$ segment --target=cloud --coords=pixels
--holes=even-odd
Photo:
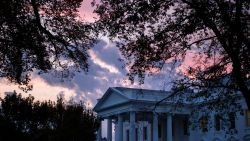
[[[119,58],[123,58],[122,57],[117,47],[116,49],[114,42],[112,43],[106,39],[100,39],[98,43],[93,48],[89,53],[90,55],[89,63],[90,65],[89,71],[86,75],[84,72],[79,73],[75,73],[75,76],[71,80],[61,81],[61,79],[52,77],[50,74],[46,74],[39,76],[51,86],[58,86],[72,90],[76,93],[75,98],[81,100],[88,101],[91,106],[92,106],[96,103],[96,99],[101,97],[106,90],[110,87],[115,87],[119,86],[130,87],[142,88],[155,89],[169,89],[171,80],[178,75],[170,68],[170,64],[166,64],[165,68],[160,73],[156,74],[146,77],[144,85],[139,85],[138,82],[131,84],[126,75],[127,73],[126,69],[123,69],[122,66],[124,66],[123,62],[119,61]]]
[[[121,66],[124,66],[123,62],[119,61],[119,58],[123,58],[120,53],[113,43],[104,38],[99,40],[98,44],[95,45],[90,52],[90,56],[89,60],[90,67],[88,73],[82,72],[72,72],[75,76],[68,79],[62,79],[59,77],[55,77],[54,73],[40,74],[42,75],[33,74],[31,83],[32,83],[34,87],[33,91],[29,92],[37,99],[42,100],[46,100],[50,99],[55,101],[58,94],[64,94],[66,100],[72,97],[77,100],[81,100],[86,103],[87,107],[91,108],[95,105],[97,101],[96,99],[101,97],[104,93],[109,87],[116,87],[121,86],[126,87],[139,88],[167,90],[171,87],[171,81],[176,78],[180,76],[171,66],[173,66],[172,62],[167,63],[162,71],[158,74],[154,74],[145,78],[145,82],[143,85],[139,85],[137,81],[132,85],[126,76],[127,70]],[[17,90],[19,94],[20,91],[16,85],[11,84],[7,84],[6,81],[0,80],[0,93],[2,98],[3,92]],[[103,123],[104,128],[103,133],[104,137],[106,134],[106,122]],[[24,94],[25,97],[29,94]]]
[[[91,2],[94,0],[83,0],[81,7],[77,10],[79,10],[79,13],[81,17],[82,18],[87,21],[90,22],[94,22],[98,16],[96,15],[98,14],[93,13],[94,9],[95,8],[91,6]]]
[[[56,101],[57,95],[60,93],[64,93],[65,95],[65,99],[69,101],[70,97],[74,97],[76,96],[75,91],[71,90],[71,89],[59,86],[56,86],[48,85],[47,81],[46,81],[40,77],[34,77],[30,83],[35,86],[34,87],[33,90],[28,92],[29,93],[25,93],[19,89],[17,85],[10,83],[5,79],[1,79],[0,82],[0,97],[4,97],[4,93],[7,92],[13,92],[14,90],[18,93],[22,93],[23,96],[26,97],[30,94],[35,97],[35,100],[41,100],[41,101],[45,100],[49,100]]]
[[[99,65],[101,68],[106,69],[111,73],[118,74],[119,72],[119,70],[115,67],[112,65],[108,64],[104,61],[98,57],[94,51],[90,50],[89,53],[91,57],[91,59],[95,65],[96,64]]]
[[[64,93],[66,99],[73,97],[78,100],[82,100],[88,103],[89,107],[93,107],[96,103],[96,99],[101,97],[104,93],[109,87],[116,87],[121,86],[125,87],[140,88],[155,89],[168,90],[171,85],[171,81],[178,76],[174,69],[171,69],[171,63],[165,65],[164,69],[160,73],[156,74],[146,77],[144,85],[139,85],[138,82],[131,84],[126,75],[128,71],[121,66],[125,65],[118,59],[122,57],[117,47],[115,47],[115,44],[111,42],[107,39],[103,38],[95,45],[89,53],[90,57],[88,61],[90,65],[89,71],[87,73],[83,72],[71,72],[74,77],[69,76],[69,79],[62,79],[56,75],[52,73],[38,75],[34,73],[32,76],[32,82],[31,82],[34,86],[34,90],[30,92],[33,95],[38,99],[42,100],[47,99],[55,100],[57,95],[60,93]],[[5,91],[13,91],[13,89],[19,90],[16,85],[10,84],[9,85],[4,82],[0,82],[2,84],[4,84],[0,86],[0,93],[3,93]]]
[[[35,76],[41,78],[50,86],[66,88],[70,90],[75,92],[75,99],[81,100],[88,101],[89,105],[92,106],[96,103],[96,99],[101,97],[104,92],[108,87],[113,86],[122,86],[124,78],[126,80],[126,72],[121,68],[122,64],[118,59],[121,57],[119,53],[118,49],[108,43],[104,40],[100,40],[93,49],[89,51],[90,56],[89,60],[90,67],[88,73],[82,72],[74,72],[74,77],[69,80],[63,80],[59,77],[54,77],[53,74],[47,74],[37,75]]]

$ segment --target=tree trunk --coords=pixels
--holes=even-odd
[[[248,110],[250,110],[250,90],[249,90],[247,85],[246,84],[246,83],[242,77],[240,63],[239,59],[238,59],[234,56],[230,57],[232,58],[233,66],[233,75],[235,78],[237,84],[245,99],[246,105],[247,103]]]

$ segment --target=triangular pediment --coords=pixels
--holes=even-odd
[[[95,108],[94,109],[95,111],[99,111],[103,109],[110,108],[108,107],[113,107],[123,103],[125,103],[129,101],[129,99],[124,96],[116,91],[110,90],[108,90],[104,95],[102,99],[100,99],[100,102],[99,100]]]

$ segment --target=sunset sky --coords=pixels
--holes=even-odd
[[[32,83],[34,87],[33,90],[26,93],[22,92],[18,87],[18,86],[10,83],[4,79],[0,79],[0,96],[4,96],[4,92],[13,92],[15,89],[18,93],[22,93],[25,97],[29,94],[33,95],[36,100],[55,100],[58,94],[65,94],[65,99],[69,99],[71,97],[77,100],[84,100],[88,105],[91,109],[96,103],[96,99],[101,97],[106,90],[110,87],[116,87],[120,86],[129,87],[145,88],[150,89],[158,89],[165,90],[169,89],[169,82],[174,78],[178,76],[175,70],[171,70],[170,65],[166,65],[166,66],[162,72],[153,76],[147,77],[144,85],[138,85],[138,82],[131,84],[126,75],[127,70],[122,68],[123,64],[118,59],[122,57],[117,49],[113,43],[109,41],[107,37],[101,37],[98,42],[89,52],[90,57],[89,60],[90,67],[88,73],[75,73],[75,76],[71,79],[64,80],[55,77],[51,74],[38,75],[34,73],[32,77],[31,85]],[[93,8],[90,5],[91,0],[85,0],[82,6],[79,10],[81,17],[88,21],[92,22],[95,20],[93,12]]]
[[[22,93],[23,96],[27,96],[30,94],[35,97],[35,100],[51,100],[55,101],[57,96],[60,94],[64,94],[66,101],[70,98],[74,98],[76,100],[82,100],[86,103],[89,108],[91,108],[95,105],[97,101],[96,99],[100,98],[109,87],[117,87],[121,86],[126,87],[131,87],[151,89],[169,90],[171,81],[179,76],[178,70],[172,68],[171,63],[166,65],[160,73],[153,75],[149,77],[146,77],[144,85],[139,85],[137,80],[134,84],[131,84],[126,75],[128,70],[122,68],[123,63],[118,60],[122,57],[119,51],[111,41],[106,37],[100,37],[99,41],[89,52],[90,57],[88,62],[90,66],[88,73],[80,72],[82,73],[75,73],[75,75],[72,79],[63,80],[54,76],[51,74],[47,74],[39,75],[33,72],[31,79],[32,79],[31,83],[34,87],[32,91],[25,93],[19,89],[17,85],[12,84],[4,79],[0,79],[0,96],[3,97],[5,92],[13,92],[14,90],[18,93]],[[93,14],[93,9],[90,5],[91,0],[85,0],[82,6],[79,10],[81,17],[85,20],[91,22],[95,22],[95,14]],[[105,127],[103,133],[104,137],[106,133]],[[183,65],[182,69],[186,67]],[[186,64],[190,64],[187,61]]]

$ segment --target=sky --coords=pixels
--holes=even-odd
[[[97,101],[96,99],[100,98],[109,87],[118,87],[120,86],[125,87],[153,89],[159,89],[164,90],[169,89],[169,83],[177,74],[175,70],[171,70],[169,67],[165,67],[163,71],[158,74],[145,78],[145,82],[143,85],[139,85],[137,80],[134,84],[131,84],[126,75],[128,72],[128,70],[122,68],[123,63],[118,60],[122,57],[119,51],[111,41],[106,37],[100,37],[98,43],[88,52],[90,56],[89,60],[88,60],[90,67],[88,72],[75,73],[74,77],[69,79],[63,80],[54,76],[53,74],[45,74],[39,75],[33,72],[31,79],[31,83],[29,83],[33,85],[33,90],[25,93],[18,88],[18,86],[11,83],[4,79],[0,79],[0,96],[3,97],[5,92],[13,92],[14,90],[18,93],[22,93],[23,96],[27,96],[30,94],[35,97],[35,100],[51,100],[55,101],[59,94],[63,94],[66,100],[73,98],[77,100],[83,100],[90,109],[95,105]],[[97,16],[93,13],[93,7],[89,6],[92,0],[84,0],[80,9],[79,10],[80,16],[87,21],[93,22]]]
[[[129,72],[121,66],[125,65],[118,60],[122,57],[119,51],[111,41],[106,37],[100,37],[99,42],[88,52],[90,56],[89,60],[88,60],[90,67],[88,72],[75,73],[75,76],[69,79],[63,80],[54,76],[53,74],[45,74],[39,75],[35,73],[32,74],[30,85],[31,83],[33,86],[33,90],[25,93],[18,88],[18,86],[11,83],[4,79],[0,79],[0,97],[4,97],[4,92],[13,92],[14,90],[18,93],[22,93],[23,96],[27,96],[30,94],[35,97],[35,100],[50,100],[55,101],[59,94],[63,94],[66,100],[73,98],[76,100],[83,100],[86,104],[88,108],[92,108],[96,103],[98,98],[100,98],[109,87],[126,87],[147,89],[164,90],[169,90],[171,82],[174,78],[178,77],[178,70],[171,69],[171,64],[167,64],[160,73],[147,77],[144,84],[139,85],[137,80],[134,84],[131,84],[126,75]],[[91,0],[85,0],[79,10],[81,17],[88,21],[93,22],[96,16],[93,12],[93,8],[90,5]]]
[[[76,72],[74,77],[67,79],[63,79],[56,77],[52,74],[45,74],[39,75],[34,73],[31,78],[31,83],[29,83],[33,85],[33,90],[25,93],[20,90],[17,85],[12,84],[4,79],[0,79],[0,95],[3,96],[5,92],[12,92],[16,89],[17,93],[22,93],[23,96],[30,94],[35,97],[36,100],[56,100],[57,94],[64,94],[66,100],[73,98],[77,100],[83,100],[91,109],[96,103],[96,99],[101,97],[104,93],[109,87],[130,87],[152,89],[169,89],[169,83],[177,74],[167,67],[164,68],[164,71],[146,78],[144,85],[139,85],[137,81],[133,84],[131,84],[126,75],[128,71],[122,67],[124,63],[118,60],[122,57],[119,51],[111,41],[104,37],[98,41],[98,42],[89,52],[90,57],[88,61],[90,66],[88,73],[82,72],[80,73]]]
[[[19,89],[17,85],[12,84],[4,79],[0,79],[0,97],[4,97],[4,92],[13,92],[14,90],[18,93],[22,93],[22,95],[26,97],[30,94],[34,96],[35,100],[50,100],[55,101],[59,94],[63,94],[66,100],[72,98],[77,101],[81,100],[85,102],[87,108],[93,108],[97,101],[97,99],[101,97],[109,87],[126,87],[148,89],[168,90],[171,80],[175,78],[178,74],[173,70],[169,67],[165,67],[163,71],[158,74],[153,75],[149,77],[146,77],[144,85],[139,85],[137,80],[134,84],[131,84],[126,75],[129,72],[121,66],[125,65],[118,60],[122,57],[119,51],[111,41],[106,37],[101,37],[98,42],[89,52],[90,57],[88,61],[90,66],[88,72],[75,73],[74,77],[64,80],[56,77],[52,74],[45,74],[39,75],[34,73],[32,75],[30,84],[34,85],[33,86],[33,90],[25,93]],[[107,134],[106,127],[107,127],[106,122],[103,122],[102,128],[103,126],[102,134],[104,138]],[[114,139],[114,133],[113,136]]]

